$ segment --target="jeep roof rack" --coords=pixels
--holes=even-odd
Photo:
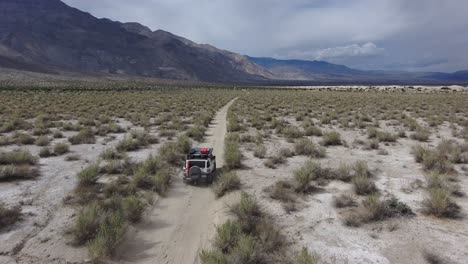
[[[188,155],[187,154],[187,159],[207,159],[211,157],[213,153],[213,148],[191,148]]]

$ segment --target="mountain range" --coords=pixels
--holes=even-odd
[[[123,23],[106,19],[98,19],[90,14],[69,6],[59,0],[0,0],[0,67],[50,74],[59,74],[64,71],[86,74],[111,74],[195,81],[229,83],[252,83],[261,84],[305,82],[310,83],[468,83],[468,71],[452,73],[429,73],[366,71],[358,70],[322,61],[288,60],[250,57],[219,49],[208,44],[198,44],[187,39],[162,30],[153,31],[147,27],[137,23]]]

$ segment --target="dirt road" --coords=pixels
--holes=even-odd
[[[130,230],[129,236],[122,244],[117,253],[116,263],[161,263],[175,263],[179,264],[190,263],[198,263],[198,257],[200,250],[209,246],[210,239],[214,233],[216,225],[222,221],[225,205],[224,201],[215,199],[214,195],[209,186],[190,186],[183,183],[182,179],[179,174],[174,180],[167,197],[160,199],[145,218],[143,222]],[[208,130],[204,146],[213,146],[217,159],[217,167],[222,168],[224,161],[224,139],[227,132],[227,124],[226,120],[227,110],[234,100],[219,110]]]

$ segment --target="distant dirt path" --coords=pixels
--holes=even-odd
[[[198,263],[198,257],[200,250],[209,246],[210,238],[214,234],[215,226],[223,219],[224,203],[216,199],[209,186],[193,186],[184,184],[181,175],[176,176],[167,197],[160,199],[145,218],[143,222],[130,230],[128,238],[122,244],[116,254],[116,263],[165,264],[189,264]],[[235,100],[235,98],[218,111],[207,132],[206,140],[203,146],[214,148],[214,152],[217,157],[217,167],[221,168],[224,163],[224,139],[227,132],[227,110]]]

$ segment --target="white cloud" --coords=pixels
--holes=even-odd
[[[346,46],[342,46],[330,48],[323,49],[316,52],[314,57],[318,60],[323,60],[336,58],[351,57],[358,57],[373,56],[384,53],[384,48],[378,48],[375,44],[371,42],[366,43],[361,45],[357,44],[354,44]]]

